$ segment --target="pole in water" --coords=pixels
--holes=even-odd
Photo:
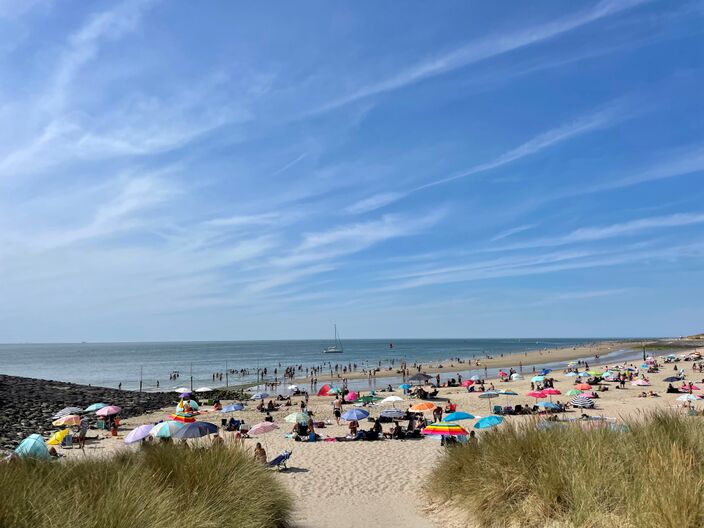
[[[190,365],[190,390],[193,391],[193,379],[192,366],[192,362]]]
[[[140,379],[139,388],[139,392],[142,392],[143,382],[143,367],[144,366],[140,365]]]

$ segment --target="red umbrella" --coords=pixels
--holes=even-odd
[[[546,393],[543,391],[530,391],[525,395],[538,399],[542,399],[547,397]]]
[[[576,389],[585,391],[593,389],[592,388],[592,386],[588,384],[584,383],[579,383],[581,384],[576,384],[575,387]]]
[[[324,384],[320,389],[317,394],[319,396],[326,396],[328,395],[328,391],[332,388],[329,384]]]
[[[468,387],[474,384],[475,383],[471,380],[467,379],[468,380],[464,380],[461,385],[464,387]]]
[[[562,394],[560,390],[553,388],[547,388],[540,391],[547,395],[558,395]]]

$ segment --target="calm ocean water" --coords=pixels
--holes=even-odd
[[[231,369],[247,369],[268,368],[270,373],[281,365],[301,364],[308,367],[320,365],[325,362],[365,365],[388,365],[391,360],[401,360],[425,362],[458,357],[466,359],[474,357],[512,355],[532,350],[570,346],[597,341],[600,339],[566,339],[536,338],[530,339],[464,339],[394,340],[392,349],[388,340],[344,340],[344,354],[325,355],[320,352],[330,342],[321,340],[145,343],[26,344],[0,344],[0,373],[110,387],[117,387],[120,382],[125,389],[139,388],[141,370],[144,390],[156,390],[157,379],[161,391],[189,385],[192,370],[194,388],[201,386],[222,386],[225,382],[213,382],[212,373],[225,371],[226,366]],[[230,385],[249,382],[257,378],[253,376],[230,376]],[[171,371],[180,371],[182,377],[174,382],[168,378]]]

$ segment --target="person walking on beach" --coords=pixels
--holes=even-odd
[[[78,435],[79,443],[79,448],[84,450],[86,436],[89,428],[89,422],[88,418],[84,416],[80,421],[79,426],[79,437]]]
[[[339,396],[333,401],[333,413],[336,420],[336,422],[338,426],[340,425],[340,421],[342,406],[342,401]]]

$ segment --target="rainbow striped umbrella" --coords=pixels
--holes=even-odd
[[[192,413],[180,411],[169,416],[172,420],[184,423],[192,423],[196,421],[196,413]]]
[[[439,423],[432,423],[422,430],[422,434],[427,435],[454,436],[465,436],[469,434],[465,429],[455,423],[449,422],[443,422]]]

